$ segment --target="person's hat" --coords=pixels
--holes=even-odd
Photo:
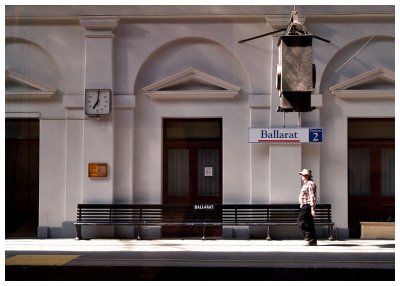
[[[298,173],[301,175],[307,175],[311,177],[312,175],[310,174],[312,174],[311,170],[307,169],[304,169],[300,172]]]

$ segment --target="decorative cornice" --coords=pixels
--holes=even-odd
[[[393,90],[337,90],[339,91],[334,91],[333,94],[337,98],[344,100],[394,100],[395,98],[395,91]]]
[[[80,19],[80,23],[85,29],[90,30],[113,30],[118,24],[119,18],[117,17],[83,17],[81,18]]]
[[[119,18],[117,17],[82,17],[79,21],[80,25],[85,28],[86,32],[85,36],[89,38],[112,38],[114,37],[113,30],[118,24]]]
[[[275,29],[281,29],[287,27],[289,23],[290,18],[290,14],[286,15],[266,15],[265,18],[269,26]],[[304,23],[305,21],[305,16],[300,16],[302,15],[298,16],[299,22]]]
[[[181,90],[179,91],[166,91],[146,92],[146,95],[152,99],[161,100],[193,100],[214,99],[229,99],[234,97],[239,93],[235,91],[213,90],[214,91],[206,90]]]

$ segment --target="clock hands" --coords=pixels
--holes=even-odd
[[[111,90],[105,89],[86,89],[85,92],[85,114],[89,116],[95,115],[99,116],[100,115],[109,115],[111,111]]]
[[[96,109],[95,108],[99,102],[99,97],[100,91],[97,91],[97,99],[95,103],[96,104],[94,104],[92,109]]]

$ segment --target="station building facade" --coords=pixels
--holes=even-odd
[[[5,6],[5,182],[6,237],[74,237],[77,203],[197,204],[262,204],[297,203],[301,182],[298,172],[304,168],[311,169],[318,188],[318,202],[331,204],[336,238],[360,237],[360,221],[393,221],[395,204],[394,169],[395,69],[395,6],[341,6],[297,6],[298,15],[310,34],[329,39],[330,44],[313,38],[312,55],[316,70],[316,85],[310,101],[317,108],[311,112],[285,113],[285,128],[316,127],[323,129],[323,142],[318,144],[300,143],[249,143],[248,128],[283,128],[282,113],[277,111],[279,97],[275,82],[279,53],[277,45],[279,33],[243,43],[239,40],[281,29],[287,26],[293,6]],[[111,96],[110,115],[89,116],[84,112],[88,91],[110,90]],[[256,238],[265,236],[265,228],[223,227],[223,238]],[[134,229],[105,227],[86,230],[99,237],[134,237]],[[297,238],[301,235],[297,229],[283,227],[274,236],[281,238]],[[147,237],[159,237],[163,235],[159,228],[145,229]],[[106,173],[94,178],[90,172],[105,166]]]

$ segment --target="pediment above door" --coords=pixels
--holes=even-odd
[[[394,100],[395,94],[395,73],[392,71],[382,67],[379,67],[343,82],[335,85],[329,88],[333,95],[338,98],[345,100]]]
[[[143,90],[149,98],[157,100],[191,100],[214,99],[229,99],[239,95],[240,87],[209,74],[198,70],[194,68],[190,68],[188,69],[158,81],[143,88]]]
[[[5,72],[6,83],[5,88],[5,97],[6,101],[23,100],[40,100],[49,98],[55,94],[57,90],[53,87],[49,85],[40,82],[34,79],[10,69],[7,69]]]

